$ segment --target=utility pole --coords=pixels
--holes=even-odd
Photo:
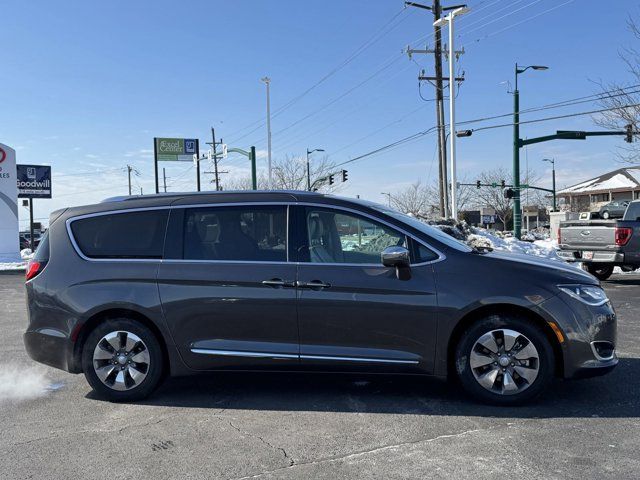
[[[166,178],[166,171],[164,167],[163,168],[163,181],[164,193],[168,192],[167,191]]]
[[[219,142],[216,142],[215,135],[215,131],[214,127],[211,127],[212,141],[206,143],[211,146],[213,151],[214,172],[215,182],[216,187],[215,190],[217,191],[221,190],[219,182],[218,159],[216,147],[223,144],[222,137]]]
[[[456,143],[455,120],[455,84],[456,80],[455,73],[455,62],[458,55],[454,48],[454,21],[455,17],[465,14],[470,10],[464,6],[453,9],[447,16],[434,22],[434,26],[448,24],[449,30],[449,127],[451,182],[451,217],[456,221],[458,216],[457,197],[456,160],[455,141]]]
[[[407,52],[410,56],[415,53],[434,54],[434,65],[435,77],[419,76],[419,81],[427,80],[433,81],[436,91],[436,122],[438,137],[438,148],[439,190],[439,207],[441,216],[446,218],[450,217],[447,166],[447,156],[445,122],[444,103],[444,86],[442,64],[442,49],[441,26],[435,24],[441,17],[442,12],[462,7],[465,5],[457,5],[443,8],[439,0],[434,0],[431,7],[413,2],[406,1],[405,5],[424,9],[432,11],[434,17],[434,36],[435,42],[434,49],[414,50],[408,48]]]
[[[273,188],[272,181],[272,166],[271,131],[271,125],[270,102],[270,78],[265,76],[260,80],[266,84],[266,105],[267,113],[266,111],[267,119],[266,117],[267,127],[268,155],[268,188],[271,189]]]
[[[131,165],[127,165],[128,177],[128,193],[130,197],[132,194],[131,175],[132,169]]]

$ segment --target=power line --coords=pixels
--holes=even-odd
[[[400,25],[409,15],[407,15],[390,28],[392,23],[408,9],[404,8],[393,16],[368,39],[354,51],[344,60],[332,69],[304,91],[274,111],[272,117],[275,117],[290,107],[338,72],[348,65],[371,46]],[[254,122],[230,134],[230,138],[242,131],[257,125],[254,129],[241,137],[234,139],[234,143],[244,138],[257,130],[263,126],[265,121],[261,119]]]

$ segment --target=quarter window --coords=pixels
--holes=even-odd
[[[197,260],[257,261],[274,261],[285,262],[287,258],[287,218],[285,206],[251,206],[249,207],[214,207],[187,209],[185,213],[183,245],[184,259]]]
[[[71,228],[74,238],[78,246],[85,256],[92,258],[127,258],[158,259],[162,258],[163,244],[168,214],[167,209],[104,214],[72,221]]]

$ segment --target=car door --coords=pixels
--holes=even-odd
[[[195,369],[247,368],[278,368],[298,364],[298,335],[296,313],[295,262],[288,262],[288,205],[252,205],[248,204],[172,208],[166,243],[165,259],[159,269],[158,284],[165,319],[181,355],[187,365]]]
[[[301,364],[308,367],[345,370],[432,371],[436,338],[437,306],[436,287],[431,263],[442,258],[438,253],[418,243],[397,229],[381,221],[364,214],[336,207],[300,206],[297,211],[299,249],[298,280],[298,312]],[[381,253],[384,248],[397,245],[409,247],[413,252],[414,263],[411,268],[409,278],[400,279],[395,269],[384,267],[381,262]]]

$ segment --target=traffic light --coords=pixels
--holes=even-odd
[[[509,199],[511,199],[515,197],[515,190],[511,188],[504,188],[503,192],[504,198]]]
[[[501,180],[501,188],[503,188],[504,189],[506,185],[505,180]]]
[[[333,185],[334,183],[334,176],[332,173],[329,177],[329,185]]]
[[[633,126],[632,124],[628,124],[627,126],[626,124],[626,136],[625,141],[629,143],[632,143],[633,141]]]
[[[476,188],[479,189],[481,188],[481,181],[479,180],[477,180],[476,184]]]
[[[348,172],[347,170],[343,170],[341,171],[342,175],[342,182],[346,182],[348,179]]]

